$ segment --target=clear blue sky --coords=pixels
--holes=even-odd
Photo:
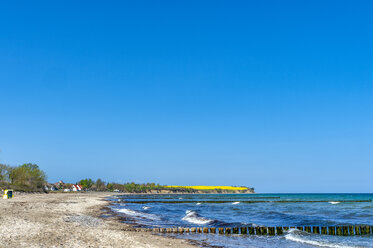
[[[85,177],[98,178],[109,181],[158,182],[164,184],[201,185],[245,185],[255,187],[258,192],[373,192],[373,2],[368,1],[187,1],[2,1],[0,12],[0,162],[13,165],[29,162],[37,163],[48,175],[50,181],[63,180],[73,182]]]

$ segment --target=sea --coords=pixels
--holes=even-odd
[[[139,227],[151,228],[156,227],[212,227],[263,226],[329,226],[352,225],[373,225],[373,194],[172,194],[166,195],[154,194],[144,194],[140,195],[118,195],[110,197],[112,212],[122,217],[123,221]],[[212,246],[232,248],[245,247],[265,248],[282,247],[296,248],[311,247],[351,248],[356,247],[373,247],[373,235],[355,236],[334,236],[308,233],[294,229],[290,229],[282,235],[275,236],[263,235],[238,235],[198,234],[163,234],[177,238],[188,239],[207,246]]]

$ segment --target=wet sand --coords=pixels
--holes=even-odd
[[[127,247],[131,248],[144,247],[150,248],[155,247],[179,247],[188,248],[196,247],[184,240],[167,238],[147,232],[136,232],[126,231],[130,226],[124,223],[120,223],[116,217],[100,218],[101,209],[109,203],[103,199],[112,194],[108,193],[51,193],[49,194],[38,194],[18,195],[14,198],[8,200],[0,199],[0,247],[73,247],[77,248],[82,247]]]

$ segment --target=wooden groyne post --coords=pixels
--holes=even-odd
[[[130,231],[141,232],[150,231],[154,233],[164,233],[193,234],[198,233],[202,234],[206,234],[245,235],[282,235],[291,229],[296,229],[300,231],[311,233],[318,235],[356,236],[363,235],[373,235],[373,226],[365,225],[357,225],[353,226],[305,226],[289,227],[285,226],[267,227],[265,226],[245,227],[180,227],[158,228],[127,228],[123,231]]]

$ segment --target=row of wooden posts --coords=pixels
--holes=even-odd
[[[258,235],[283,235],[287,231],[291,229],[298,229],[298,230],[310,233],[326,235],[351,236],[356,235],[368,235],[373,234],[373,226],[363,225],[358,225],[354,226],[310,226],[288,227],[266,227],[262,226],[250,227],[221,227],[217,228],[213,227],[196,227],[186,228],[180,227],[176,228],[134,228],[126,229],[126,231],[147,231],[157,233],[185,233],[226,234]]]

